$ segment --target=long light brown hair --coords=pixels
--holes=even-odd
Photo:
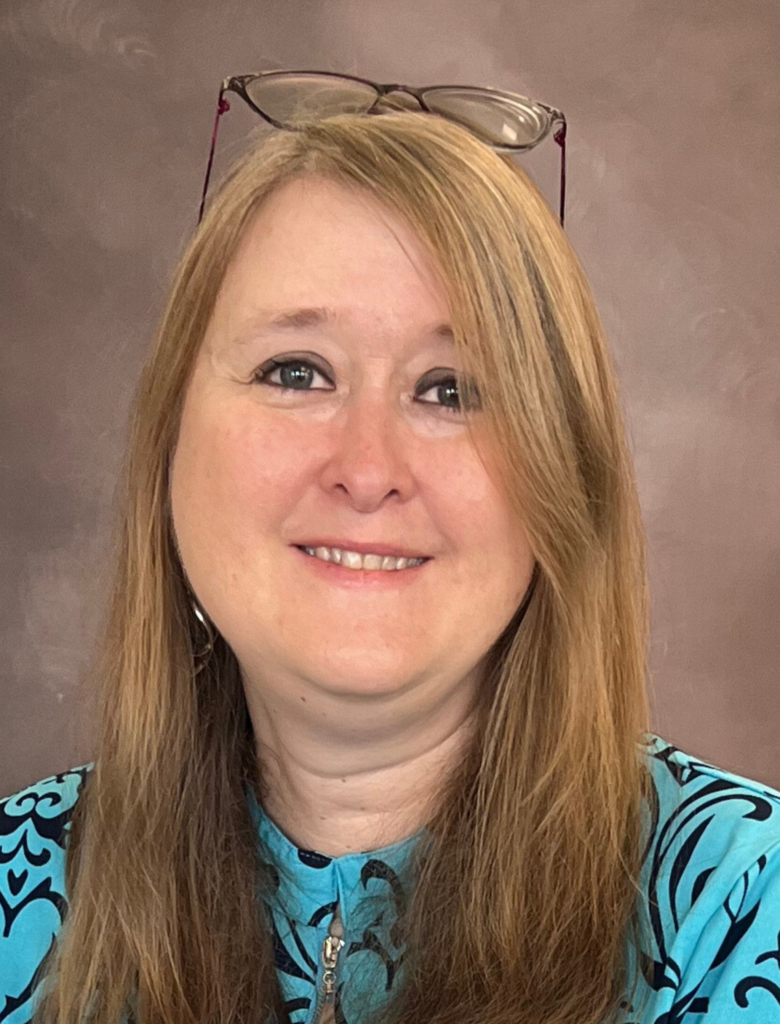
[[[119,495],[112,593],[91,676],[100,693],[95,763],[72,817],[66,868],[68,911],[49,965],[48,987],[35,1019],[42,1024],[113,1024],[130,1010],[145,1024],[256,1024],[287,1019],[275,971],[269,925],[256,895],[267,882],[246,800],[247,785],[262,799],[266,792],[235,655],[220,635],[204,672],[194,674],[194,652],[203,640],[171,532],[168,473],[188,379],[228,263],[250,219],[276,187],[311,173],[373,195],[414,227],[445,280],[456,347],[482,401],[470,427],[475,445],[490,438],[491,467],[532,546],[537,564],[526,601],[488,654],[476,737],[441,786],[402,930],[406,938],[405,982],[383,1017],[394,1024],[590,1024],[614,1019],[633,979],[626,952],[644,930],[639,882],[647,772],[639,751],[649,729],[646,666],[649,621],[644,532],[614,370],[584,271],[554,213],[522,169],[455,124],[416,113],[395,112],[376,117],[342,115],[263,137],[232,166],[182,257],[136,393]]]

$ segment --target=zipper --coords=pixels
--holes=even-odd
[[[313,1024],[326,1024],[330,1021],[335,1021],[333,1004],[335,996],[336,972],[340,950],[344,946],[343,931],[339,903],[337,902],[333,917],[328,929],[328,933],[323,941],[321,951],[322,977],[312,1020]]]

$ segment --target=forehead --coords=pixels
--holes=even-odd
[[[346,306],[359,315],[380,314],[384,317],[436,316],[445,321],[448,307],[444,280],[425,246],[405,220],[367,193],[320,178],[309,177],[289,182],[272,194],[248,225],[224,278],[223,289],[233,305],[279,310],[340,308]]]

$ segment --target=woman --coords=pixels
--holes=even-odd
[[[346,114],[264,140],[233,167],[184,254],[137,396],[125,472],[115,585],[96,675],[103,699],[95,760],[9,797],[1,811],[3,932],[0,1020],[162,1024],[265,1021],[430,1023],[765,1022],[779,1013],[780,793],[693,759],[650,733],[646,693],[647,591],[642,521],[610,358],[584,274],[556,218],[523,171],[455,124],[404,112],[371,118]]]

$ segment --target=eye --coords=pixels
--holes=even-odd
[[[283,393],[291,391],[311,390],[305,387],[308,379],[308,371],[312,370],[328,381],[326,374],[309,361],[301,359],[292,358],[284,360],[273,359],[259,368],[255,373],[254,378],[255,382],[282,389]],[[295,374],[285,374],[288,381],[300,383],[301,387],[289,385],[283,382],[279,383],[270,380],[271,375],[278,371],[282,373],[290,367],[307,367],[307,372]],[[321,387],[313,390],[325,390]]]
[[[306,386],[311,382],[312,371],[331,383],[330,379],[325,372],[310,361],[298,358],[271,359],[256,371],[253,379],[258,383],[277,388],[284,394],[295,391],[328,390],[324,388],[311,388]],[[450,415],[462,415],[461,402],[458,390],[459,384],[455,375],[443,376],[430,382],[431,374],[426,374],[417,389],[415,395],[415,401],[435,407]],[[441,400],[445,395],[451,396],[439,402],[423,400],[420,396],[434,390]],[[279,383],[270,379],[278,371],[280,375]],[[456,407],[444,403],[453,400],[457,402]]]
[[[462,413],[460,396],[458,390],[458,384],[455,377],[450,377],[441,379],[425,388],[417,391],[416,398],[424,404],[434,405],[438,405],[443,411],[453,415],[459,415]],[[446,395],[450,396],[444,401],[457,401],[457,406],[448,405],[443,402],[437,403],[422,400],[418,397],[431,391],[435,392],[440,399]]]

